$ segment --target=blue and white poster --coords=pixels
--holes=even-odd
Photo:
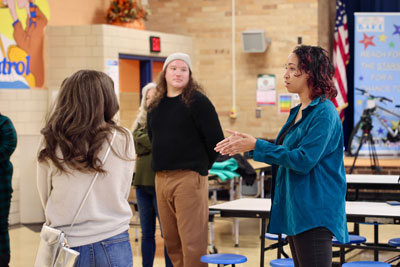
[[[354,74],[354,117],[355,127],[360,120],[364,110],[369,108],[372,120],[372,130],[368,130],[364,122],[364,131],[370,132],[374,141],[376,150],[378,155],[385,155],[400,156],[400,133],[399,135],[400,108],[395,107],[400,104],[400,13],[355,13]],[[361,145],[360,155],[368,155],[370,141]],[[367,116],[363,118],[368,120]]]

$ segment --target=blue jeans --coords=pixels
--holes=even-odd
[[[155,187],[151,186],[137,186],[136,193],[139,211],[140,222],[142,233],[141,243],[142,259],[142,267],[152,267],[153,265],[156,246],[155,240],[156,220],[157,216],[158,218],[157,202],[156,198]],[[164,245],[165,265],[167,267],[172,267],[171,261],[167,253]]]
[[[80,254],[77,261],[73,267],[116,267],[114,266],[123,267],[133,267],[133,262],[131,246],[130,244],[128,231],[124,232],[107,239],[94,243],[77,247],[71,248],[81,253]]]

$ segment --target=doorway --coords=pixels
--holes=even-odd
[[[123,54],[119,54],[119,89],[120,97],[120,121],[121,125],[130,129],[137,115],[137,112],[139,108],[141,97],[141,90],[147,83],[155,81],[162,69],[165,58],[159,57],[149,57]]]

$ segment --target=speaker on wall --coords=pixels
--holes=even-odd
[[[252,53],[262,53],[266,50],[269,43],[270,43],[270,39],[265,37],[265,31],[263,30],[250,30],[242,32],[242,36],[243,52]]]

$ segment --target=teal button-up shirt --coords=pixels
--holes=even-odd
[[[348,242],[348,234],[345,207],[346,183],[345,172],[343,160],[343,132],[341,122],[335,107],[331,101],[322,97],[316,97],[302,112],[302,117],[288,132],[281,146],[262,140],[257,140],[253,156],[254,160],[277,165],[276,179],[272,180],[272,203],[268,233],[284,233],[288,235],[295,235],[317,227],[325,227],[330,230],[339,241],[343,243]],[[284,133],[295,119],[301,105],[299,105],[291,109],[288,120],[281,130],[276,140]]]

